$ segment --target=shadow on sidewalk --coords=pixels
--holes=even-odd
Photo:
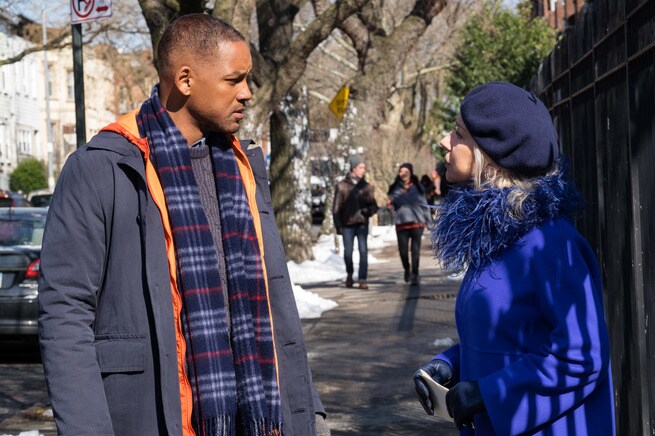
[[[314,380],[328,413],[328,421],[333,435],[457,435],[454,424],[426,415],[416,397],[412,376],[417,367],[444,349],[434,345],[435,341],[450,338],[457,342],[454,320],[454,302],[459,283],[450,279],[447,273],[437,268],[424,238],[424,249],[421,254],[420,285],[411,286],[403,281],[403,272],[395,245],[370,251],[375,257],[386,262],[369,264],[369,290],[347,289],[341,281],[304,286],[323,297],[337,301],[338,307],[325,313],[318,320],[302,320]]]

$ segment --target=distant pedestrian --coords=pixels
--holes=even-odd
[[[446,166],[445,161],[441,160],[435,165],[435,169],[432,176],[435,188],[435,194],[438,200],[445,198],[448,194],[450,188],[450,184],[446,177]]]
[[[354,270],[353,261],[354,239],[357,238],[359,255],[358,285],[360,289],[368,289],[367,278],[368,262],[367,241],[369,218],[377,212],[378,207],[375,201],[373,188],[365,181],[366,164],[361,156],[352,156],[349,161],[350,165],[350,170],[347,176],[336,185],[333,206],[333,218],[336,231],[343,236],[344,254],[347,275],[346,282],[346,287],[352,288],[354,284],[353,274]]]
[[[446,405],[462,435],[506,435],[529,434],[576,435],[615,435],[615,426],[609,342],[603,307],[602,282],[594,252],[571,223],[581,209],[581,198],[566,174],[564,160],[559,159],[558,137],[547,109],[535,95],[508,83],[492,82],[475,88],[463,100],[455,129],[440,141],[446,152],[446,179],[456,185],[438,207],[439,218],[432,233],[433,247],[437,258],[447,267],[467,266],[467,270],[459,291],[456,307],[456,321],[460,342],[421,366],[434,380],[450,389],[446,396]],[[429,414],[433,410],[425,384],[417,373],[414,380],[421,403]]]
[[[425,193],[426,200],[428,205],[434,205],[437,195],[434,182],[431,176],[427,174],[424,174],[419,181],[420,185]]]
[[[419,284],[419,264],[421,241],[424,230],[431,218],[424,189],[413,172],[413,167],[411,163],[403,163],[400,167],[396,178],[388,189],[389,205],[394,209],[394,219],[397,236],[399,254],[404,270],[404,281],[414,285]],[[410,240],[411,242],[411,265],[409,257]]]

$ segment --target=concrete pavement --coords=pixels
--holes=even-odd
[[[416,367],[446,347],[434,345],[435,339],[457,338],[454,322],[454,302],[459,283],[437,268],[429,250],[429,241],[426,233],[421,260],[421,282],[419,286],[411,286],[403,282],[402,269],[395,245],[371,251],[372,255],[385,262],[369,266],[369,290],[346,289],[342,281],[302,286],[326,298],[337,301],[338,307],[323,314],[320,319],[302,321],[315,383],[328,412],[328,422],[334,435],[457,435],[453,424],[426,415],[416,398],[412,377]],[[27,346],[5,355],[0,361],[0,434],[17,434],[21,431],[38,429],[43,436],[56,434],[51,415],[37,348]]]
[[[421,254],[420,285],[412,287],[404,282],[402,268],[395,245],[370,251],[375,257],[387,262],[369,265],[369,290],[346,289],[342,281],[302,286],[306,289],[337,302],[339,307],[324,313],[318,320],[303,320],[303,328],[314,380],[328,413],[328,423],[334,435],[458,435],[453,424],[427,415],[418,402],[411,377],[418,366],[447,347],[434,345],[435,340],[457,339],[454,317],[455,298],[460,282],[449,277],[447,273],[437,268],[429,247],[429,234],[423,236],[423,249]]]

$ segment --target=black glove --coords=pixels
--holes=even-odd
[[[478,381],[472,381],[470,382],[460,382],[450,389],[446,395],[446,401],[447,409],[451,417],[453,417],[456,427],[461,430],[463,426],[473,427],[473,416],[486,410],[479,388]]]
[[[427,414],[432,415],[434,414],[433,405],[430,399],[428,389],[420,374],[421,369],[431,376],[432,379],[443,386],[448,387],[452,384],[452,369],[447,361],[440,359],[434,359],[422,365],[415,373],[413,377],[416,391],[419,397],[420,402]]]

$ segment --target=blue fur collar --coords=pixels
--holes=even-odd
[[[512,190],[517,188],[488,188],[477,190],[470,186],[462,186],[451,189],[447,197],[437,206],[438,216],[436,224],[432,230],[432,247],[436,257],[446,269],[469,267],[480,268],[495,260],[502,250],[512,245],[531,230],[548,220],[563,217],[572,220],[580,214],[582,207],[582,197],[565,175],[565,163],[560,161],[560,171],[554,175],[537,178],[537,184],[523,204],[522,217],[518,220],[509,214],[508,196]]]

